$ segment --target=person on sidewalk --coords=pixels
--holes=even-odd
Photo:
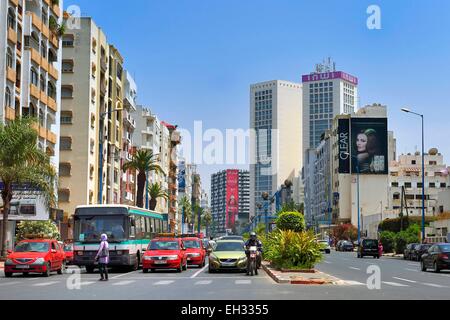
[[[383,251],[384,249],[381,241],[379,241],[378,247],[379,257],[381,258],[383,255]]]
[[[107,235],[102,233],[101,237],[101,241],[99,249],[95,259],[99,263],[99,267],[101,278],[98,280],[103,281],[108,281],[108,274],[109,252],[109,244],[107,240]]]

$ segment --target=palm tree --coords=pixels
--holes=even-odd
[[[28,118],[19,118],[5,125],[0,123],[0,180],[2,181],[1,194],[3,202],[3,230],[1,242],[2,246],[1,255],[5,258],[6,248],[6,239],[8,232],[8,217],[10,210],[11,202],[13,195],[13,185],[26,185],[38,191],[39,196],[43,198],[45,205],[49,208],[55,204],[56,170],[51,164],[49,156],[37,147],[38,135],[34,127],[36,123],[36,119]]]
[[[128,170],[138,170],[137,181],[137,186],[136,205],[141,208],[145,207],[144,206],[144,199],[143,192],[144,192],[147,179],[147,173],[152,171],[159,172],[165,174],[161,167],[157,163],[155,156],[152,151],[148,150],[139,150],[133,157],[131,161],[125,163],[122,168],[125,173]]]
[[[157,199],[160,198],[168,199],[169,195],[167,191],[163,190],[160,183],[155,183],[148,187],[148,190],[150,198],[151,198],[150,203],[150,210],[155,210],[155,209],[157,205]]]
[[[191,203],[187,196],[183,196],[180,201],[179,206],[180,210],[183,216],[183,209],[184,211],[184,221],[180,222],[183,224],[184,223],[191,223],[192,219],[192,210]]]
[[[194,222],[194,232],[196,226],[198,230],[198,232],[200,232],[201,222],[201,217],[204,211],[205,210],[196,203],[193,207],[194,219],[193,219],[194,221],[197,220],[195,224]]]
[[[206,234],[209,235],[209,227],[212,221],[212,215],[210,211],[211,210],[206,210],[202,218],[202,222],[203,224],[206,228]]]

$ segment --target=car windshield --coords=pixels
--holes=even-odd
[[[245,251],[244,248],[244,244],[240,242],[227,242],[223,241],[225,242],[218,242],[214,250],[215,251]]]
[[[183,241],[186,248],[193,248],[195,249],[200,248],[200,242],[195,240],[190,240],[186,241]]]
[[[119,241],[125,239],[125,216],[116,215],[118,216],[82,216],[76,217],[75,222],[75,240],[83,242],[96,242],[100,241],[101,235],[106,233],[109,241]]]
[[[450,244],[448,245],[441,245],[439,246],[442,252],[450,252]]]
[[[374,240],[364,240],[363,243],[364,246],[369,247],[378,247],[378,241]]]
[[[150,245],[149,251],[150,250],[179,250],[179,243],[176,241],[152,241]]]
[[[64,247],[64,251],[67,252],[73,251],[73,246],[71,245],[65,245]]]
[[[15,249],[15,252],[48,252],[49,250],[49,244],[46,242],[22,242],[17,245]]]

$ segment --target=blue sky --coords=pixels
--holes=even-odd
[[[388,106],[389,128],[395,132],[398,153],[413,152],[420,147],[420,119],[400,112],[401,107],[407,106],[426,115],[426,149],[437,147],[450,164],[450,123],[449,119],[450,67],[450,0],[369,0],[320,0],[312,1],[290,0],[166,0],[162,1],[146,0],[65,0],[64,6],[79,5],[83,16],[91,16],[107,35],[109,41],[117,47],[125,58],[125,66],[134,76],[139,88],[139,103],[150,106],[162,119],[191,130],[195,120],[203,120],[203,128],[249,128],[249,85],[256,82],[278,79],[300,82],[301,76],[313,70],[315,64],[330,56],[336,61],[338,69],[359,77],[360,106],[379,102]],[[381,8],[382,30],[369,30],[366,26],[367,6],[377,4]],[[199,166],[203,182],[209,192],[210,174],[224,167],[218,166]]]

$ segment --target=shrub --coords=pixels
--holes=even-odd
[[[278,215],[278,217],[276,221],[276,225],[279,230],[287,231],[290,230],[296,232],[303,232],[306,228],[304,217],[301,213],[297,212],[283,212]]]
[[[275,267],[284,268],[313,269],[316,264],[320,262],[322,258],[322,254],[320,250],[320,245],[316,240],[316,238],[313,232],[295,232],[291,230],[278,230],[269,234],[264,241],[264,258],[272,262]]]
[[[383,251],[386,253],[392,253],[395,245],[396,234],[392,232],[388,231],[382,231],[380,235],[380,240],[383,246]]]
[[[420,230],[420,226],[415,224],[410,226],[407,230],[397,233],[395,239],[395,250],[397,254],[402,254],[404,251],[407,245],[411,243],[416,243],[420,242],[420,236],[419,238]]]
[[[60,240],[60,234],[56,225],[50,220],[46,221],[24,221],[20,222],[17,228],[16,238],[16,242],[32,237],[40,237],[48,239],[53,239]]]
[[[380,225],[380,230],[383,231],[390,231],[396,233],[400,232],[401,230],[401,221],[400,217],[395,219],[387,219],[383,221]],[[404,217],[403,220],[403,230],[407,230],[409,226],[416,224],[420,226],[422,222],[422,217],[414,216],[410,217]],[[426,217],[425,219],[426,225],[436,220],[436,218],[434,217]]]

